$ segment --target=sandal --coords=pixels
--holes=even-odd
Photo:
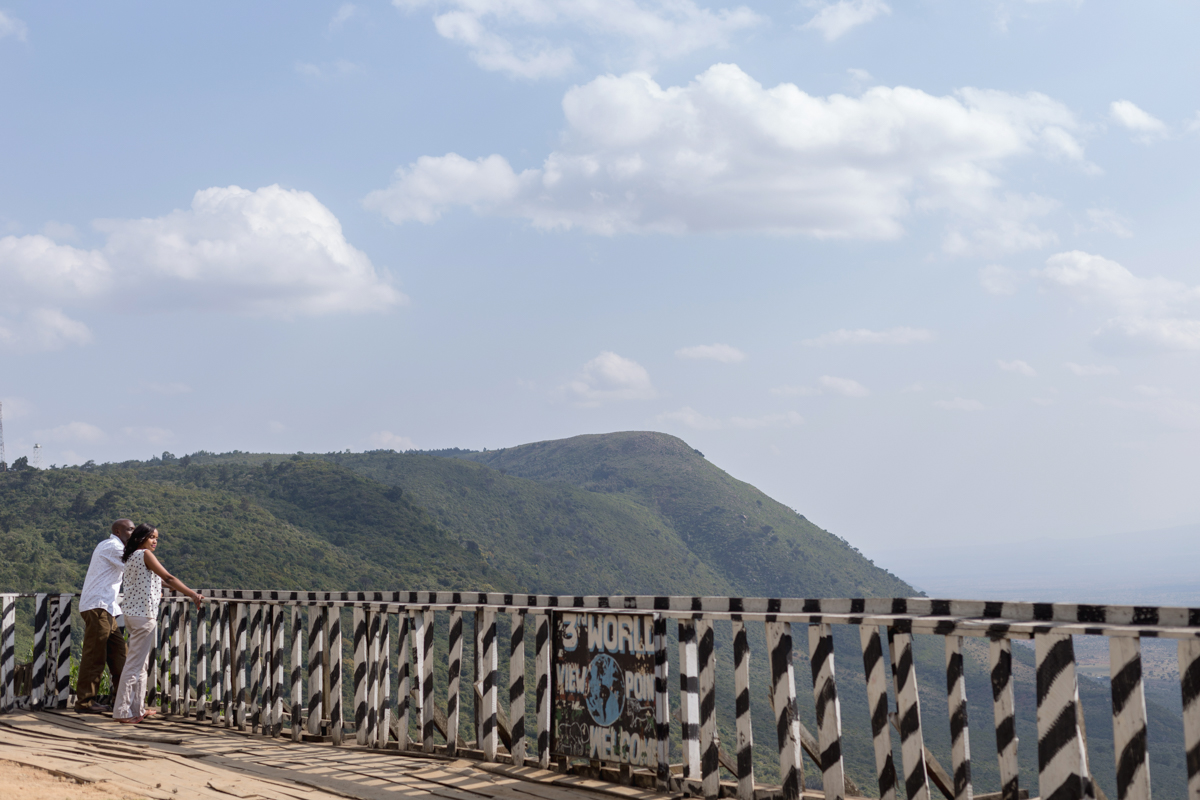
[[[146,718],[158,715],[160,713],[154,709],[147,709],[141,717]]]
[[[136,724],[140,723],[145,719],[145,715],[136,717],[116,719],[116,721],[123,724]]]

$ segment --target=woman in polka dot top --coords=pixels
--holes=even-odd
[[[122,559],[126,564],[123,582],[123,608],[126,628],[129,636],[126,666],[122,672],[113,710],[113,718],[123,723],[136,724],[156,712],[145,707],[147,662],[154,638],[159,605],[164,585],[189,597],[199,608],[204,599],[202,595],[190,589],[166,570],[154,554],[159,538],[158,529],[144,523],[136,527],[126,544]]]

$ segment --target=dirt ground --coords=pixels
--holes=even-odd
[[[7,800],[140,800],[139,797],[101,783],[93,784],[80,784],[73,780],[59,777],[44,771],[0,759],[0,794]]]

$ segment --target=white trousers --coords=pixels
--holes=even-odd
[[[154,643],[157,624],[156,618],[126,615],[124,619],[128,637],[128,646],[126,662],[117,691],[112,715],[114,719],[126,719],[141,716],[147,710],[145,706],[148,658]]]

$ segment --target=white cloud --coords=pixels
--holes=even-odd
[[[0,317],[0,349],[19,351],[54,351],[72,345],[88,344],[92,339],[92,334],[86,325],[65,315],[60,309],[41,307],[32,309],[14,318]]]
[[[1035,369],[1026,362],[1022,360],[1014,360],[1010,361],[998,360],[997,364],[1001,370],[1018,374],[1031,378],[1036,377],[1037,373]]]
[[[90,340],[88,327],[68,316],[61,307],[102,308],[118,295],[124,303],[136,301],[149,309],[170,310],[189,307],[281,318],[297,316],[381,311],[405,302],[406,297],[391,286],[388,276],[375,268],[367,256],[346,242],[339,220],[310,193],[271,186],[251,191],[234,186],[197,191],[190,208],[155,218],[97,221],[94,226],[108,237],[102,248],[87,250],[57,243],[44,235],[0,237],[0,347],[51,349]]]
[[[163,428],[148,426],[136,426],[123,428],[123,433],[132,438],[152,444],[157,445],[162,445],[167,444],[174,439],[174,435],[171,430]]]
[[[820,32],[827,41],[833,41],[858,26],[869,22],[881,15],[891,14],[891,8],[882,0],[838,0],[835,2],[823,4],[812,19],[801,27],[814,29]]]
[[[1097,333],[1097,343],[1111,349],[1145,348],[1169,350],[1200,350],[1200,288],[1162,277],[1145,278],[1137,276],[1117,262],[1081,251],[1069,251],[1049,257],[1045,269],[1032,271],[1046,286],[1063,292],[1083,302],[1111,309],[1117,314],[1105,321]]]
[[[774,427],[795,427],[803,424],[804,420],[802,416],[793,411],[782,413],[775,413],[762,415],[755,417],[733,417],[729,420],[731,425],[738,428],[751,429]]]
[[[472,58],[481,68],[531,80],[562,75],[577,65],[577,43],[582,40],[593,43],[595,54],[607,62],[623,62],[626,66],[651,67],[661,61],[709,48],[727,46],[734,34],[764,22],[764,18],[744,6],[712,10],[698,6],[693,0],[611,0],[605,3],[552,0],[392,0],[396,7],[407,10],[433,6],[438,10],[433,19],[438,35],[468,48]]]
[[[853,80],[860,83],[865,83],[873,80],[873,77],[869,71],[858,68],[848,68],[847,71]]]
[[[36,431],[35,436],[48,441],[59,442],[71,442],[98,443],[107,440],[107,435],[101,429],[88,423],[75,421],[47,430]]]
[[[362,66],[350,61],[342,59],[331,62],[314,63],[306,62],[296,62],[294,68],[297,73],[305,77],[318,80],[327,80],[346,77],[363,71]]]
[[[935,335],[933,331],[925,329],[905,327],[899,327],[881,331],[865,329],[841,329],[802,341],[803,346],[818,347],[836,345],[881,344],[890,345],[904,345],[934,341]]]
[[[404,451],[418,449],[410,437],[395,434],[386,430],[371,434],[368,438],[369,442],[380,449],[390,449],[403,452]]]
[[[735,363],[743,361],[746,357],[745,353],[734,347],[724,344],[715,344],[711,345],[700,345],[682,348],[675,351],[675,355],[682,358],[714,360],[723,363]]]
[[[1111,365],[1083,365],[1071,362],[1066,362],[1065,367],[1077,377],[1088,377],[1119,374],[1118,368]]]
[[[331,19],[328,26],[331,31],[341,27],[342,25],[357,14],[359,10],[355,3],[343,2],[338,8]]]
[[[621,400],[648,399],[654,397],[656,393],[647,371],[638,363],[606,350],[583,366],[581,373],[565,387],[568,393],[574,396],[582,405],[595,406],[607,401]]]
[[[78,234],[76,228],[70,224],[51,220],[43,224],[40,232],[51,239],[60,240],[73,240],[77,238]]]
[[[1186,129],[1188,133],[1193,133],[1200,132],[1200,111],[1197,111],[1186,125]]]
[[[1093,208],[1086,211],[1089,224],[1082,230],[1111,233],[1122,238],[1131,238],[1133,234],[1129,220],[1123,217],[1113,210]]]
[[[1165,137],[1169,134],[1169,128],[1165,123],[1146,112],[1130,101],[1126,100],[1119,100],[1110,104],[1110,115],[1114,121],[1137,134],[1136,140],[1142,143],[1149,143]]]
[[[28,28],[24,22],[3,11],[0,11],[0,39],[10,36],[14,37],[21,41],[25,41],[28,33]]]
[[[771,389],[771,393],[780,396],[813,396],[829,393],[836,394],[846,397],[858,398],[867,396],[871,393],[866,387],[857,381],[851,379],[832,376],[822,376],[817,381],[815,386],[782,386]]]
[[[868,396],[870,393],[868,389],[860,383],[852,379],[830,376],[821,376],[817,382],[821,390],[843,396],[856,398]]]
[[[716,430],[728,427],[741,429],[788,428],[803,424],[804,418],[794,411],[764,414],[756,416],[734,416],[725,421],[707,416],[686,405],[679,410],[658,415],[656,418],[659,423],[679,423],[696,430]]]
[[[1081,147],[1071,132],[1079,127],[1069,109],[1044,95],[962,89],[953,96],[936,97],[908,87],[875,87],[858,96],[811,97],[791,83],[765,88],[735,65],[718,63],[684,86],[662,87],[644,72],[602,76],[566,92],[563,102],[567,125],[561,149],[547,155],[541,166],[517,172],[500,154],[472,160],[453,154],[423,157],[398,171],[390,187],[368,194],[363,203],[396,223],[437,220],[449,208],[466,205],[476,213],[522,218],[543,229],[582,229],[593,233],[753,231],[831,238],[891,239],[903,234],[902,220],[914,210],[951,215],[962,253],[992,246],[1007,250],[1043,245],[1053,239],[1031,221],[1054,206],[1054,200],[1001,193],[1001,172],[1011,161],[1036,155],[1086,164]]]
[[[980,401],[973,399],[965,399],[958,396],[951,400],[939,400],[934,402],[934,406],[942,409],[956,411],[980,411],[984,410],[984,406]]]
[[[1015,294],[1020,282],[1020,274],[1003,266],[994,264],[979,268],[978,278],[981,285],[989,294],[1004,296]]]
[[[656,419],[660,422],[676,422],[697,430],[714,430],[722,427],[721,421],[715,418],[706,416],[690,407],[686,406],[677,411],[660,414]]]

